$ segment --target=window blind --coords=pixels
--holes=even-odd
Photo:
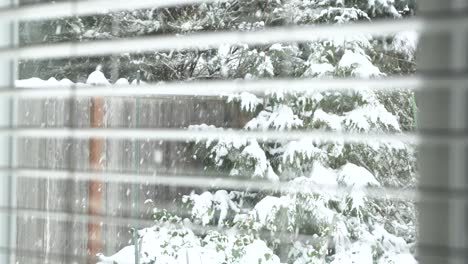
[[[467,85],[466,74],[468,59],[466,49],[468,19],[464,10],[466,3],[459,1],[419,1],[420,10],[417,18],[398,20],[389,19],[370,23],[362,22],[340,25],[284,26],[252,32],[208,32],[179,35],[172,34],[120,39],[23,46],[15,45],[15,22],[95,15],[111,12],[149,8],[165,8],[213,2],[208,0],[122,1],[94,0],[35,4],[28,6],[13,6],[0,9],[0,82],[1,110],[0,125],[1,189],[0,211],[5,217],[0,224],[2,262],[11,263],[16,255],[36,256],[41,253],[18,248],[15,241],[15,220],[18,216],[66,221],[106,223],[124,226],[135,223],[136,227],[149,226],[155,222],[141,219],[58,212],[21,208],[15,205],[14,178],[55,179],[81,181],[95,181],[138,184],[161,184],[166,186],[204,188],[215,186],[219,188],[294,193],[312,193],[327,190],[331,195],[348,192],[348,187],[322,185],[300,186],[227,178],[202,175],[163,175],[82,171],[15,167],[14,160],[15,139],[75,139],[194,141],[232,138],[270,142],[292,140],[303,140],[353,143],[386,142],[402,142],[420,145],[420,176],[418,189],[406,189],[365,187],[354,191],[364,192],[370,198],[417,202],[419,215],[418,260],[422,263],[465,263],[467,258],[466,199],[466,131],[468,125],[466,115]],[[418,95],[420,106],[420,130],[416,133],[358,133],[319,131],[247,131],[243,130],[203,131],[180,129],[76,127],[21,127],[14,124],[14,100],[55,98],[76,100],[88,97],[133,97],[186,96],[226,97],[233,93],[249,92],[261,96],[268,92],[306,92],[311,91],[387,91],[414,90]],[[217,48],[222,45],[260,45],[281,42],[304,42],[337,37],[352,37],[357,34],[382,35],[395,34],[402,31],[416,31],[422,34],[418,59],[419,74],[415,76],[387,77],[376,79],[283,79],[236,81],[205,81],[155,84],[98,86],[70,84],[30,89],[14,83],[15,73],[13,62],[17,60],[59,59],[79,57],[162,51]],[[94,256],[81,256],[66,252],[55,257],[80,262],[94,260]],[[206,231],[210,226],[197,227]],[[3,0],[7,5],[11,1]]]

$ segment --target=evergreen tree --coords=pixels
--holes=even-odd
[[[223,192],[236,206],[223,207],[228,204],[218,197],[220,191],[191,195],[187,198],[193,207],[192,216],[200,224],[205,225],[209,223],[236,228],[264,241],[286,263],[416,263],[411,254],[415,240],[415,211],[412,203],[370,199],[357,190],[368,186],[402,188],[415,185],[415,147],[403,144],[387,144],[376,142],[368,144],[346,144],[338,140],[334,142],[322,142],[306,140],[268,143],[249,140],[224,139],[219,141],[199,142],[197,156],[220,171],[227,171],[230,176],[260,178],[271,181],[280,181],[302,188],[325,185],[349,187],[349,193],[338,195],[330,195],[326,188],[322,193],[283,194],[263,192]],[[366,133],[373,132],[396,133],[411,130],[414,122],[411,112],[412,93],[406,92],[385,94],[368,91],[359,91],[347,93],[329,92],[315,92],[311,86],[311,93],[267,93],[264,100],[247,93],[231,96],[229,100],[238,100],[243,110],[253,113],[254,118],[244,126],[246,130],[320,130]],[[259,78],[273,76],[313,77],[317,78],[342,77],[376,78],[392,74],[408,74],[414,71],[413,57],[417,39],[413,33],[402,33],[388,38],[374,38],[367,36],[357,36],[352,39],[332,39],[303,44],[275,44],[255,54],[259,62],[254,71],[247,73],[244,78]],[[312,19],[312,23],[349,23],[360,20],[370,20],[377,16],[401,16],[394,5],[367,5],[368,9],[361,10],[356,0],[351,8],[338,1],[327,6],[322,3],[308,7],[312,14],[297,19]],[[218,53],[228,57],[234,53],[223,47]],[[203,125],[192,129],[220,129]],[[236,72],[235,62],[231,68],[227,63],[228,70]],[[385,73],[390,64],[393,70]],[[308,235],[303,240],[299,234]],[[295,6],[291,10],[301,10]]]

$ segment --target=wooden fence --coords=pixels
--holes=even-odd
[[[144,98],[133,98],[109,98],[105,100],[104,113],[104,122],[106,127],[133,128],[138,126],[142,128],[180,128],[203,123],[217,126],[239,128],[242,124],[242,116],[237,105],[226,103],[223,99],[176,97]],[[61,221],[51,218],[46,220],[35,218],[17,217],[17,248],[26,250],[35,254],[17,254],[17,263],[82,263],[82,260],[73,258],[86,256],[88,236],[86,223],[75,221]],[[104,144],[104,152],[102,158],[103,170],[115,172],[135,172],[138,165],[141,172],[151,172],[169,170],[182,173],[201,169],[201,164],[187,158],[185,150],[187,142],[174,142],[118,140],[107,140]],[[17,206],[23,208],[80,214],[87,214],[89,205],[88,196],[88,182],[68,180],[39,179],[26,178],[17,180]],[[57,169],[83,171],[89,170],[89,141],[68,139],[28,139],[17,140],[17,165],[24,168]],[[151,209],[154,205],[144,203],[148,198],[163,207],[187,191],[164,186],[139,185],[112,183],[102,185],[103,201],[103,214],[118,217],[133,217],[138,207],[137,215],[143,219],[151,219]],[[17,122],[19,126],[28,127],[90,127],[90,98],[75,100],[22,100],[17,102]],[[127,225],[116,225],[111,222],[102,223],[104,254],[111,254],[130,243],[132,237],[128,229],[134,224],[130,221]],[[137,208],[133,199],[136,190],[138,193]]]

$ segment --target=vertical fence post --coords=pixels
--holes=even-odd
[[[2,212],[0,215],[0,247],[3,251],[0,251],[0,263],[14,263],[14,252],[9,252],[9,249],[15,246],[15,229],[13,216]],[[15,191],[12,179],[9,174],[2,172],[0,175],[0,207],[10,207],[14,206],[14,195]],[[0,89],[10,89],[14,86],[15,69],[13,61],[4,59],[0,59]],[[13,22],[4,21],[0,21],[0,47],[8,47],[15,45],[15,27]],[[0,167],[11,167],[13,160],[13,154],[12,139],[8,137],[0,137]],[[0,127],[11,127],[13,122],[12,115],[12,100],[6,96],[0,99]],[[0,0],[0,7],[8,7],[14,4],[14,0]]]
[[[140,252],[141,248],[139,246],[138,228],[137,223],[135,224],[134,229],[133,236],[134,244],[135,264],[140,264]],[[133,184],[133,196],[134,194],[133,201],[135,223],[139,216],[139,199],[140,185]],[[140,141],[135,139],[135,147],[134,149],[136,172],[138,175],[140,172],[140,157],[139,153],[140,149]],[[136,99],[135,124],[135,128],[137,129],[139,128],[140,110],[141,112],[140,105],[140,99],[138,96]],[[139,86],[141,81],[141,73],[139,69],[137,72],[136,85]]]
[[[419,158],[421,175],[420,187],[431,191],[423,191],[421,195],[422,201],[418,205],[419,228],[419,241],[418,252],[420,264],[461,263],[468,263],[467,253],[464,249],[468,248],[467,237],[468,218],[467,201],[463,201],[461,197],[456,198],[457,190],[466,190],[468,186],[468,163],[467,146],[459,141],[434,145],[424,141],[424,135],[441,135],[453,138],[468,137],[468,114],[467,110],[468,96],[466,87],[468,83],[458,86],[447,84],[435,90],[422,91],[417,95],[420,112],[418,124],[423,140],[419,150]],[[421,37],[418,58],[418,66],[421,74],[425,76],[438,76],[453,77],[466,74],[468,69],[468,40],[467,28],[453,28],[453,32],[446,32]],[[419,2],[419,14],[445,15],[449,17],[462,10],[466,10],[467,1],[448,0],[450,1],[428,0]],[[436,194],[444,194],[440,200],[429,199]]]
[[[103,194],[103,182],[96,180],[91,180],[89,183],[89,213],[91,216],[102,215]],[[88,250],[90,254],[90,263],[97,253],[101,252],[103,247],[102,240],[102,227],[100,223],[88,223]],[[92,170],[98,172],[102,172],[101,156],[102,158],[103,150],[104,140],[99,138],[90,138],[90,165]],[[104,100],[101,98],[95,97],[91,99],[91,128],[103,128],[103,116]]]
[[[91,180],[89,183],[88,193],[89,203],[89,214],[93,216],[98,215],[102,215],[103,207],[103,188],[104,186],[102,182],[98,180]],[[92,261],[96,255],[96,254],[101,252],[103,248],[102,233],[102,225],[99,223],[88,223],[88,251],[90,255],[89,263],[93,263]],[[89,159],[91,170],[98,172],[102,172],[103,168],[102,163],[102,159],[105,141],[103,138],[91,138],[89,144],[90,154]],[[90,112],[91,118],[91,128],[102,128],[104,125],[104,98],[100,97],[93,97],[91,100]],[[96,83],[92,83],[95,82],[89,79],[86,83],[96,85],[104,85],[108,83],[104,76],[100,71],[100,65],[93,74],[98,74],[103,79]]]

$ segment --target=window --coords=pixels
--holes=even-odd
[[[442,11],[444,4],[423,3],[418,11],[413,0],[322,0],[225,0],[107,1],[30,1],[0,9],[0,44],[2,116],[2,193],[1,252],[5,263],[272,263],[382,263],[447,263],[452,258],[463,262],[465,245],[463,180],[465,155],[465,90],[451,87],[463,88],[466,65],[466,37],[462,5]],[[9,0],[0,0],[7,7]]]

